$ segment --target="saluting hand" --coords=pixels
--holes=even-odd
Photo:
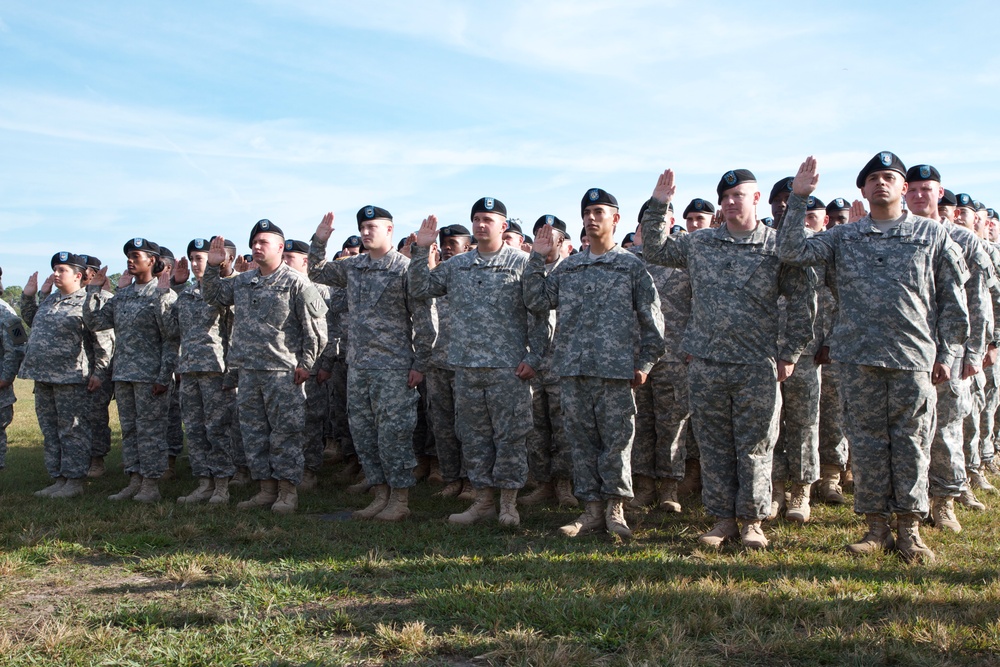
[[[106,265],[99,270],[90,284],[102,289],[107,290],[110,286],[110,282],[107,276],[108,266]]]
[[[190,275],[188,261],[186,257],[182,257],[175,263],[172,274],[173,282],[174,284],[179,285],[186,283],[189,279]]]
[[[30,275],[23,289],[22,293],[24,296],[31,297],[36,295],[38,291],[38,273],[37,271]]]
[[[553,237],[553,230],[552,226],[547,224],[541,226],[536,234],[533,246],[533,250],[543,257],[547,257],[554,246]]]
[[[133,277],[130,273],[127,267],[120,276],[118,282],[118,287],[121,288],[131,285],[133,281]]]
[[[868,214],[863,202],[860,200],[854,200],[850,208],[849,217],[849,223],[857,222],[863,218]]]
[[[812,156],[808,156],[800,166],[797,173],[792,182],[792,192],[800,197],[806,198],[814,192],[818,183],[819,178],[819,174],[817,170],[817,160]]]
[[[326,213],[317,227],[315,233],[315,238],[319,241],[324,243],[329,240],[334,230],[334,222],[335,216],[333,212]]]
[[[210,242],[207,260],[207,264],[213,266],[219,266],[224,263],[226,259],[225,240],[221,235],[217,235]]]
[[[432,214],[423,220],[417,233],[415,241],[418,246],[423,247],[430,247],[437,240],[437,217]]]
[[[652,198],[661,203],[666,204],[670,202],[675,194],[676,190],[674,179],[674,173],[671,169],[667,169],[663,173],[659,175],[657,182],[652,194]]]

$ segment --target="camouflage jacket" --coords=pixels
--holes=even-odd
[[[558,322],[553,340],[552,371],[559,376],[584,376],[632,380],[636,369],[647,374],[664,353],[664,326],[657,290],[641,259],[617,245],[596,258],[588,249],[566,258],[546,277],[544,259],[539,253],[532,253],[524,278],[525,300],[531,310],[540,314],[556,308]],[[632,323],[638,321],[640,352],[635,354]]]
[[[683,350],[683,338],[691,313],[691,302],[692,296],[690,279],[685,269],[666,267],[644,261],[642,246],[634,246],[631,250],[638,256],[643,259],[657,289],[664,325],[664,335],[665,353],[659,361],[671,363],[685,363],[687,355]]]
[[[88,286],[86,299],[83,305],[83,320],[92,331],[101,331],[114,328],[116,337],[114,351],[112,377],[113,381],[152,383],[170,386],[176,364],[178,344],[175,332],[168,324],[169,311],[177,297],[173,291],[159,288],[155,278],[144,285],[134,284],[119,288],[112,298],[107,299],[99,288]]]
[[[17,375],[24,356],[28,338],[23,323],[14,310],[6,301],[0,298],[0,380],[11,383],[9,387],[0,390],[0,407],[6,407],[13,404],[16,400],[13,387],[13,383]]]
[[[308,278],[283,264],[266,277],[256,269],[228,278],[220,278],[218,266],[207,265],[202,281],[203,297],[207,303],[218,306],[233,306],[234,318],[229,363],[237,369],[268,371],[289,371],[299,368],[312,371],[326,343],[327,335],[326,315],[327,307],[322,297]]]
[[[803,269],[783,264],[778,257],[776,232],[760,223],[747,238],[737,239],[729,234],[726,225],[667,236],[665,219],[666,205],[651,198],[642,220],[643,249],[646,262],[687,269],[692,291],[692,311],[684,336],[683,351],[696,357],[733,364],[756,364],[773,363],[776,359],[795,364],[812,337],[816,308],[814,276]],[[779,299],[782,295],[787,298],[788,323],[779,348]]]
[[[56,289],[39,304],[35,295],[21,297],[21,309],[25,321],[31,329],[27,347],[20,371],[21,378],[56,384],[87,384],[92,374],[103,382],[108,380],[108,371],[113,348],[107,338],[99,339],[98,335],[87,327],[83,319],[83,304],[87,297],[86,289],[82,288],[66,296]],[[93,360],[88,354],[88,348],[93,351]]]
[[[169,321],[180,341],[179,358],[176,371],[180,373],[223,373],[226,369],[226,357],[232,335],[233,317],[232,308],[212,305],[205,301],[201,284],[196,281],[184,287],[171,309]]]
[[[812,235],[804,227],[806,200],[792,193],[779,241],[782,260],[796,266],[825,264],[833,270],[839,311],[829,341],[831,358],[846,363],[915,371],[931,371],[935,361],[950,367],[956,356],[961,355],[969,333],[969,318],[963,286],[969,275],[961,250],[950,238],[946,229],[935,221],[907,213],[901,222],[883,235],[869,217]]]
[[[326,244],[313,237],[309,255],[309,275],[315,282],[346,289],[349,317],[347,322],[348,340],[346,363],[352,367],[362,369],[412,369],[424,373],[430,356],[434,333],[427,304],[418,302],[410,296],[408,286],[409,259],[393,249],[377,260],[366,253],[331,262],[326,261]]]

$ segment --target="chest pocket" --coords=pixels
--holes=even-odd
[[[480,299],[496,304],[508,303],[512,301],[515,294],[515,288],[519,289],[519,279],[513,271],[493,268],[477,270],[473,273],[475,289]]]
[[[142,323],[146,317],[154,317],[153,310],[153,302],[148,298],[138,296],[133,293],[128,296],[123,303],[119,304],[115,312],[115,326],[127,329],[131,329],[137,322]]]
[[[260,321],[272,327],[280,329],[288,319],[290,312],[290,293],[288,287],[272,286],[265,287],[257,285],[248,290],[238,290],[242,299],[238,299],[238,307],[242,307],[251,321]]]
[[[929,260],[929,242],[925,239],[917,237],[902,237],[886,239],[878,236],[857,234],[844,237],[842,246],[843,258],[837,265],[838,275],[842,281],[863,280],[877,282],[919,282],[925,274]]]
[[[380,270],[357,271],[353,277],[353,290],[356,309],[374,309],[381,296],[393,279],[399,278],[388,271]]]

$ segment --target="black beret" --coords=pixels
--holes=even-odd
[[[827,205],[826,210],[828,214],[833,212],[845,210],[850,210],[850,203],[846,199],[842,198],[836,198]]]
[[[686,232],[686,228],[683,226],[678,224],[674,224],[671,228],[669,232],[671,234],[675,234],[679,233]]]
[[[939,171],[931,165],[922,164],[910,167],[905,174],[907,183],[926,181],[932,181],[941,182],[941,177]]]
[[[520,220],[515,218],[508,218],[506,221],[507,225],[507,229],[505,231],[517,233],[523,237],[524,235],[520,224]]]
[[[624,244],[629,243],[633,243],[634,245],[634,232],[628,232],[624,237],[622,241],[622,245],[624,246]]]
[[[78,256],[84,261],[88,268],[94,268],[98,270],[101,268],[101,263],[100,259],[94,256],[82,254]]]
[[[711,202],[700,198],[694,198],[684,210],[682,217],[686,219],[689,214],[694,213],[701,213],[714,214],[715,208]]]
[[[783,178],[774,184],[769,195],[768,203],[771,204],[780,193],[792,191],[792,184],[795,177],[789,176]]]
[[[721,205],[722,196],[723,192],[744,183],[750,182],[757,183],[756,178],[752,172],[746,169],[737,169],[726,172],[721,178],[717,188],[718,201]]]
[[[524,235],[524,242],[529,244],[533,244],[533,239],[532,237],[528,235]]]
[[[587,206],[602,205],[607,205],[615,208],[619,207],[617,200],[614,196],[602,189],[598,188],[592,188],[586,192],[581,201],[581,217]]]
[[[981,202],[977,200],[973,202],[975,207],[975,210],[978,212],[986,209],[986,206]]]
[[[80,256],[69,252],[62,251],[54,254],[51,259],[50,265],[53,269],[60,264],[74,267],[84,271],[87,265],[86,260]]]
[[[404,238],[401,238],[397,245],[397,251],[401,252],[404,247],[406,243],[407,237],[402,237]],[[286,246],[287,248],[287,243]]]
[[[362,242],[360,237],[356,235],[352,235],[347,238],[342,245],[342,249],[353,248],[357,247],[358,248],[362,247]]]
[[[392,220],[392,216],[386,209],[371,205],[360,208],[356,216],[359,229],[361,225],[364,221],[382,218]]]
[[[532,233],[537,234],[539,230],[542,227],[547,225],[560,232],[564,237],[568,238],[567,226],[565,222],[553,215],[543,215],[536,220],[533,227]]]
[[[284,252],[307,254],[309,253],[309,245],[303,241],[289,239],[285,241]]]
[[[476,213],[493,213],[501,215],[506,219],[507,215],[507,211],[505,206],[500,200],[490,197],[484,197],[476,201],[472,207],[470,215],[470,221]]]
[[[224,241],[224,247],[229,249],[236,250],[236,246],[235,242],[227,238]],[[209,243],[217,237],[214,234],[209,241]]]
[[[260,219],[251,230],[249,244],[252,246],[254,239],[259,233],[270,233],[278,235],[284,240],[284,233],[279,227],[267,219]]]
[[[907,171],[905,165],[894,153],[888,151],[884,151],[873,156],[860,172],[856,180],[856,187],[863,188],[865,180],[869,174],[880,171],[896,171],[905,178]]]
[[[768,216],[761,219],[760,222],[764,224],[765,226],[774,228],[774,220],[772,217]]]
[[[160,247],[155,243],[140,237],[136,237],[125,244],[123,248],[123,253],[127,256],[130,251],[143,251],[156,256],[160,256]]]
[[[190,241],[187,247],[187,255],[189,258],[192,252],[203,252],[207,253],[209,251],[210,241],[203,238],[195,238]]]
[[[806,210],[826,210],[826,206],[824,202],[818,198],[813,196],[808,196],[806,204]]]
[[[160,257],[164,260],[168,260],[172,263],[176,261],[175,257],[171,250],[163,246],[160,246]]]
[[[949,206],[957,206],[958,202],[955,194],[950,190],[944,189],[941,197],[938,202],[938,206],[946,205]]]
[[[458,224],[453,224],[441,228],[439,231],[439,238],[442,243],[445,238],[456,237],[471,237],[471,233],[465,226]]]
[[[987,213],[989,218],[992,219],[998,219],[998,214],[996,210],[992,208],[987,208]]]
[[[971,196],[965,193],[960,193],[955,196],[956,200],[956,206],[959,207],[970,208],[975,210],[975,203]]]

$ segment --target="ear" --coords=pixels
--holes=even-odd
[[[754,193],[754,198],[753,202],[755,206],[758,204],[761,198],[761,194],[759,190]]]
[[[909,184],[904,181],[902,187],[902,195],[905,195],[908,191],[908,185]]]

